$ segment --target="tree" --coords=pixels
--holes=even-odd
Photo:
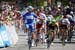
[[[69,4],[69,0],[57,0],[60,1],[64,4],[62,5],[68,5]]]

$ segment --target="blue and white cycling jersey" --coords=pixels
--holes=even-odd
[[[36,16],[34,12],[30,13],[27,13],[23,15],[23,20],[24,20],[26,24],[30,24],[34,23],[34,18],[36,18]]]
[[[37,17],[34,12],[30,13],[25,13],[27,14],[23,15],[23,19],[25,22],[27,28],[30,29],[31,32],[34,32],[35,30],[34,24],[35,20],[36,16]]]

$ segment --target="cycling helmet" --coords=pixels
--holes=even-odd
[[[35,9],[31,6],[28,6],[28,11],[31,11]]]

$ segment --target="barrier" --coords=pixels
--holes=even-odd
[[[11,42],[9,38],[10,36],[9,37],[9,32],[7,30],[5,25],[1,25],[0,32],[1,39],[0,40],[2,39],[4,46],[5,47],[11,46]]]
[[[13,25],[8,26],[10,25],[8,25],[6,26],[10,34],[10,39],[12,43],[12,45],[15,45],[18,41],[18,37],[15,26]]]

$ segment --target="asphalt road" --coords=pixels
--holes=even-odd
[[[62,44],[60,43],[54,43],[54,45],[51,45],[50,49],[47,49],[47,47],[46,43],[42,44],[39,43],[37,47],[32,47],[30,50],[75,50],[75,43],[69,43],[71,44],[67,43],[66,46],[62,46]],[[4,48],[0,49],[1,50],[29,50],[28,48],[27,41],[25,36],[26,36],[22,31],[18,31],[19,40],[18,41],[16,45],[6,48]],[[55,41],[56,41],[56,40],[55,39]]]

